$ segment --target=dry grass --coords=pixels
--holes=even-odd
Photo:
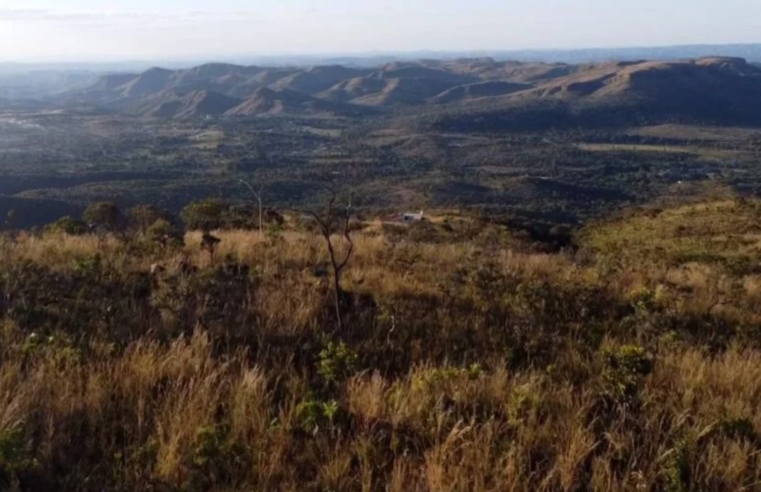
[[[677,146],[656,145],[638,144],[617,144],[595,143],[584,143],[576,145],[578,149],[594,152],[648,152],[671,153],[696,153],[697,149]]]
[[[629,152],[652,153],[679,154],[684,154],[693,155],[702,160],[717,160],[721,161],[742,159],[752,157],[747,152],[730,149],[724,149],[704,146],[688,145],[690,146],[671,145],[629,144],[589,143],[580,143],[575,146],[580,149],[591,152]]]
[[[629,134],[651,137],[675,139],[693,141],[697,140],[702,141],[733,142],[747,140],[759,134],[758,129],[737,127],[720,127],[698,126],[671,124],[637,128],[628,131]]]
[[[759,279],[729,261],[754,252],[756,231],[746,230],[744,242],[726,241],[728,229],[751,223],[758,205],[722,202],[596,225],[579,237],[586,254],[537,254],[473,236],[433,242],[386,237],[376,226],[355,235],[356,251],[344,280],[346,331],[337,331],[323,264],[328,260],[319,236],[296,230],[263,239],[251,232],[223,232],[213,268],[196,232],[187,235],[185,249],[165,252],[111,238],[22,235],[0,247],[0,490],[103,490],[466,491],[618,491],[755,490],[761,482],[761,340],[758,319]],[[201,269],[184,274],[179,270],[183,255]],[[147,272],[155,262],[168,269],[152,280]]]

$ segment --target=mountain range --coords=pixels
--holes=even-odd
[[[696,59],[668,61],[638,61],[580,64],[497,61],[491,58],[395,62],[372,68],[325,65],[310,67],[263,67],[216,63],[176,70],[153,68],[144,72],[107,74],[85,89],[66,93],[70,102],[94,104],[139,115],[164,118],[241,117],[282,114],[351,116],[414,107],[427,115],[427,108],[447,120],[454,113],[476,116],[506,113],[523,115],[548,109],[570,113],[601,112],[626,116],[631,113],[700,120],[734,120],[747,122],[761,117],[761,67],[740,58],[709,57]]]
[[[356,67],[373,67],[387,63],[425,59],[454,59],[490,57],[499,61],[505,61],[583,63],[640,60],[663,60],[697,58],[709,56],[740,57],[753,62],[761,62],[761,44],[755,43],[740,44],[710,44],[632,47],[612,47],[561,49],[483,50],[383,52],[345,53],[302,55],[261,55],[235,56],[215,55],[213,59],[194,57],[171,58],[162,60],[118,60],[94,62],[0,62],[0,74],[25,74],[45,72],[57,72],[61,73],[84,72],[93,74],[110,72],[143,71],[155,65],[174,69],[189,68],[213,61],[238,64],[251,64],[269,66],[304,66],[337,64]]]

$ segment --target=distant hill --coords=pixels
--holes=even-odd
[[[319,97],[335,101],[350,101],[374,94],[378,94],[386,89],[389,81],[376,77],[358,77],[337,83],[336,85],[318,95]]]
[[[484,82],[464,85],[455,87],[440,94],[430,100],[434,103],[450,103],[485,97],[490,97],[510,94],[524,90],[530,89],[532,86],[528,84],[522,84],[510,82],[495,81]]]
[[[123,95],[128,97],[143,96],[155,93],[166,89],[174,75],[172,71],[160,68],[152,68],[136,77],[120,87]]]
[[[349,68],[338,65],[332,65],[330,66],[319,66],[297,71],[275,82],[271,87],[276,90],[288,90],[295,91],[307,94],[316,94],[332,87],[341,81],[365,75],[369,72],[364,70]]]
[[[761,44],[747,43],[743,44],[724,44],[605,48],[572,49],[556,50],[549,49],[505,50],[413,51],[364,54],[301,55],[216,57],[216,61],[223,61],[233,64],[286,67],[340,64],[346,66],[366,68],[377,67],[388,63],[424,60],[441,60],[448,61],[490,59],[500,62],[509,61],[574,64],[629,60],[668,60],[694,58],[710,56],[742,57],[752,62],[761,62]],[[203,59],[123,61],[95,63],[82,62],[60,63],[0,63],[0,74],[11,73],[15,74],[46,71],[51,72],[87,72],[91,73],[138,72],[154,66],[176,69],[184,69],[201,65],[209,60]]]
[[[167,96],[167,99],[156,106],[145,110],[146,115],[164,118],[187,118],[209,116],[219,116],[241,103],[239,99],[231,98],[218,93],[207,91],[194,91],[182,96],[173,93]]]
[[[140,75],[131,73],[119,73],[117,74],[110,74],[102,76],[94,84],[90,86],[88,90],[92,92],[99,91],[110,91],[118,89],[120,87],[125,86],[136,79]]]
[[[474,83],[480,80],[477,76],[459,73],[442,67],[429,67],[422,63],[392,63],[365,77],[342,81],[321,95],[327,99],[345,101],[360,105],[382,107],[423,104],[429,99],[455,86],[470,83]]]
[[[436,125],[466,127],[473,121],[499,128],[541,127],[571,125],[612,125],[642,121],[697,121],[744,124],[761,123],[761,68],[740,58],[714,56],[692,60],[660,61],[625,61],[577,64],[500,61],[490,58],[393,62],[373,68],[360,68],[331,65],[307,67],[264,67],[214,63],[178,70],[154,68],[138,74],[107,74],[85,89],[68,94],[74,100],[150,116],[168,118],[189,118],[203,116],[246,116],[266,114],[324,114],[363,115],[368,107],[390,112],[406,107],[439,106],[455,108],[456,114],[436,113]],[[428,110],[415,113],[415,118],[428,118]]]
[[[248,98],[264,87],[277,91],[288,90],[309,95],[326,94],[326,99],[345,101],[367,97],[363,104],[372,105],[419,103],[425,99],[454,86],[481,81],[478,75],[461,73],[444,67],[429,67],[419,63],[392,63],[373,70],[332,65],[316,66],[308,68],[284,67],[251,67],[218,63],[212,63],[189,69],[173,70],[154,68],[138,74],[107,74],[77,95],[91,102],[124,104],[156,96],[167,91],[182,94],[197,91],[211,91],[235,98]],[[341,94],[345,87],[346,94]]]
[[[440,68],[429,67],[422,63],[393,63],[385,66],[374,76],[389,79],[421,79],[434,80],[448,83],[452,85],[457,85],[479,81],[479,76],[461,73],[444,66]]]
[[[322,100],[290,90],[277,91],[266,88],[261,88],[251,97],[227,111],[224,115],[238,117],[247,116],[294,114],[307,115],[358,115],[366,110],[346,104]]]
[[[569,75],[577,70],[578,66],[559,63],[527,62],[511,61],[497,61],[489,57],[476,59],[442,60],[425,60],[421,62],[427,66],[441,69],[465,76],[472,76],[471,80],[462,81],[462,83],[472,83],[479,80],[492,80],[507,81],[517,83],[536,83],[550,80]]]
[[[478,127],[500,128],[570,126],[609,126],[668,121],[761,125],[761,69],[743,59],[712,57],[695,60],[660,62],[622,62],[576,66],[568,75],[536,84],[532,88],[506,95],[466,101],[458,110],[457,115],[444,116],[437,122],[445,127],[466,127],[477,121]]]
[[[669,62],[624,62],[582,66],[570,75],[546,82],[523,95],[529,97],[553,96],[574,98],[584,96],[619,100],[631,98],[645,99],[666,106],[693,99],[702,106],[716,99],[721,99],[728,103],[741,98],[747,102],[755,102],[755,98],[761,95],[761,70],[741,59],[715,57],[696,60]],[[748,96],[752,97],[751,101],[746,100]]]
[[[452,87],[452,83],[447,81],[434,78],[385,78],[376,75],[368,77],[356,79],[340,83],[324,93],[320,95],[327,99],[339,101],[347,101],[357,105],[381,107],[421,104]]]

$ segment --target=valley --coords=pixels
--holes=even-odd
[[[180,70],[154,69],[138,73],[107,74],[83,88],[65,90],[38,100],[12,100],[0,106],[0,215],[15,210],[15,227],[40,226],[62,215],[78,215],[89,201],[113,200],[124,207],[147,202],[177,213],[191,201],[208,198],[251,200],[241,178],[262,185],[268,206],[287,209],[306,207],[320,196],[322,182],[352,190],[357,208],[368,211],[460,207],[552,227],[557,224],[572,225],[672,193],[676,185],[707,180],[743,194],[755,194],[761,185],[757,161],[761,147],[761,110],[761,69],[736,58],[706,58],[679,62],[627,62],[578,65],[497,61],[490,59],[397,62],[375,67],[314,66],[273,68],[215,64]]]

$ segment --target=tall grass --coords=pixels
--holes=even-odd
[[[506,235],[498,226],[479,225],[471,236],[441,229],[435,241],[417,235],[391,238],[374,227],[355,234],[356,250],[344,280],[346,328],[339,331],[324,267],[327,259],[320,237],[297,229],[263,239],[253,232],[222,232],[214,268],[195,233],[187,234],[185,248],[165,251],[140,239],[22,235],[3,241],[0,257],[0,489],[40,491],[165,490],[190,491],[624,491],[755,490],[761,487],[761,340],[756,273],[691,254],[683,242],[672,248],[685,262],[622,247],[631,221],[596,225],[581,237],[582,252],[546,254],[481,238]],[[708,209],[737,221],[753,207],[724,205],[695,209],[696,217]],[[647,227],[663,231],[662,220],[638,218],[641,234],[657,237]],[[715,215],[710,220],[686,222],[699,235],[704,222],[717,234]],[[748,252],[721,246],[708,252],[735,257]],[[167,270],[151,277],[152,264],[162,264]],[[681,236],[662,234],[659,240],[679,242]],[[199,271],[181,271],[188,259]]]

